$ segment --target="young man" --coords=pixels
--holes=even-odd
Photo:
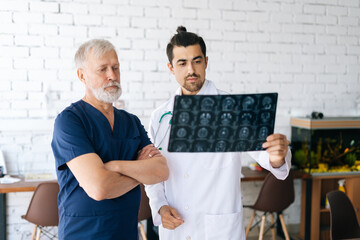
[[[170,172],[168,180],[158,184],[146,186],[155,225],[160,225],[159,232],[161,240],[188,239],[219,239],[223,240],[234,239],[245,239],[242,214],[242,203],[240,182],[241,174],[241,153],[179,153],[167,151],[169,139],[171,113],[173,109],[174,99],[173,97],[152,113],[149,132],[154,145],[159,148],[167,160]],[[225,94],[216,88],[212,82],[205,79],[205,73],[208,61],[205,44],[202,38],[193,33],[187,32],[184,27],[179,27],[176,34],[172,37],[167,47],[167,54],[169,59],[168,68],[175,77],[180,86],[175,95],[194,95]],[[285,179],[289,172],[291,155],[288,149],[289,142],[283,134],[273,134],[267,137],[267,142],[262,145],[267,151],[256,151],[247,153],[263,167],[269,170],[279,179]]]
[[[52,147],[56,162],[57,173],[60,190],[58,199],[59,211],[59,239],[125,239],[123,240],[138,239],[137,230],[140,190],[139,183],[153,184],[166,180],[168,176],[168,170],[166,160],[151,143],[145,130],[136,116],[113,107],[113,103],[120,97],[121,93],[119,65],[118,58],[114,46],[108,41],[95,39],[84,43],[78,50],[75,56],[78,78],[84,83],[86,90],[85,95],[82,99],[68,107],[56,117],[52,143]]]

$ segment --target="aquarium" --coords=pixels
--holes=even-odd
[[[309,173],[334,172],[343,172],[360,171],[360,117],[335,117],[331,118],[316,119],[306,118],[291,118],[291,137],[292,165]]]

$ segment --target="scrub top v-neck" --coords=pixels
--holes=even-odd
[[[60,191],[58,199],[59,209],[59,239],[137,239],[137,217],[140,199],[140,191],[138,187],[117,198],[99,201],[90,198],[80,186],[76,179],[65,163],[86,153],[97,153],[104,163],[113,160],[136,160],[137,152],[147,145],[151,143],[143,126],[137,117],[125,111],[114,108],[114,125],[112,129],[108,120],[100,111],[84,101],[81,100],[72,104],[56,117],[52,143],[52,147],[56,162],[56,167]]]

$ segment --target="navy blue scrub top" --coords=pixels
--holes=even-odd
[[[67,162],[83,154],[92,153],[97,153],[104,163],[113,160],[136,160],[137,152],[147,145],[151,143],[143,126],[137,117],[123,110],[114,109],[115,119],[113,129],[105,116],[98,109],[81,100],[72,104],[59,114],[55,121],[53,139],[51,144],[56,162],[56,169],[60,191],[58,196],[59,214],[59,239],[100,239],[123,240],[138,239],[137,232],[138,213],[140,200],[140,190],[139,186],[119,197],[112,199],[97,201],[89,197],[79,185],[73,174],[66,165]]]

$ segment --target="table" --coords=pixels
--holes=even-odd
[[[243,182],[252,181],[263,181],[269,172],[270,171],[268,171],[264,169],[261,171],[256,171],[252,170],[248,167],[242,167],[242,170],[243,178],[241,178],[242,183]],[[296,179],[302,179],[307,177],[309,175],[301,171],[292,171],[293,173],[293,178]]]
[[[0,184],[0,240],[6,240],[7,238],[7,231],[6,226],[7,222],[6,215],[7,210],[6,201],[6,193],[17,192],[25,192],[34,191],[39,184],[45,181],[25,181],[22,178],[20,182],[18,182],[10,184]]]
[[[327,193],[338,189],[338,179],[346,179],[345,183],[346,193],[355,208],[358,220],[360,220],[360,192],[359,188],[360,184],[360,172],[328,172],[326,173],[315,173],[307,177],[302,179],[301,207],[300,230],[299,238],[307,240],[325,239],[330,238],[330,210],[325,208],[324,205],[325,198]]]

